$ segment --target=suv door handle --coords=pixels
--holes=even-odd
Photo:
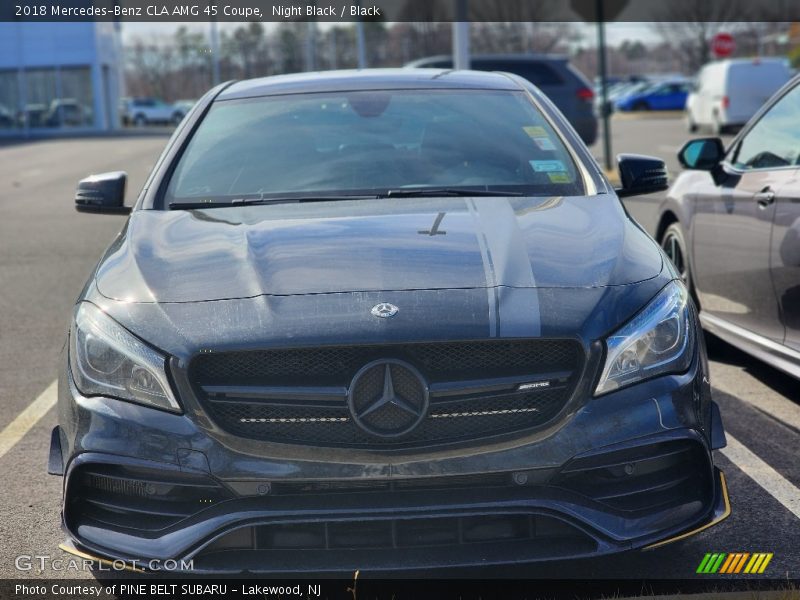
[[[775,193],[768,186],[760,192],[756,193],[754,197],[758,204],[760,208],[765,209],[775,201]]]

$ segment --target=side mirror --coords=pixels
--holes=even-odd
[[[688,141],[678,153],[678,160],[683,167],[688,169],[703,170],[709,171],[713,169],[722,161],[725,153],[723,142],[718,138],[701,138]]]
[[[126,172],[118,171],[91,176],[79,181],[74,200],[76,210],[83,212],[114,214],[127,214],[131,213],[131,207],[124,206],[124,200],[127,176]]]
[[[616,190],[618,196],[623,197],[646,194],[666,190],[668,186],[668,176],[665,162],[658,158],[649,156],[629,154],[619,154],[617,158],[622,187]]]

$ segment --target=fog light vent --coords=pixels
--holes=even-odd
[[[86,474],[85,481],[86,485],[105,492],[130,496],[147,497],[152,496],[156,491],[155,486],[149,482],[124,479],[111,478],[99,475],[91,474]]]

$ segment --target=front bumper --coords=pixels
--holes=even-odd
[[[81,397],[65,370],[59,390],[60,430],[54,440],[65,474],[63,525],[77,546],[96,555],[146,565],[171,559],[192,561],[193,572],[351,572],[356,569],[392,570],[518,563],[599,555],[656,545],[706,527],[726,517],[729,511],[723,475],[712,465],[711,440],[721,440],[722,423],[710,400],[702,363],[697,360],[687,374],[663,377],[589,401],[548,434],[470,448],[415,454],[353,453],[353,461],[305,449],[294,459],[285,445],[281,459],[243,449],[210,435],[186,415],[174,415],[110,399]]]

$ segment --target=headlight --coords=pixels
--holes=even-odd
[[[603,372],[595,391],[599,395],[642,380],[669,373],[685,372],[691,363],[694,340],[694,328],[690,322],[687,290],[681,282],[673,281],[662,290],[654,300],[629,322],[606,340],[607,355]]]
[[[75,384],[83,395],[103,395],[180,413],[180,406],[172,393],[165,371],[166,358],[126,330],[93,304],[82,302],[78,308],[71,332],[70,365]]]

